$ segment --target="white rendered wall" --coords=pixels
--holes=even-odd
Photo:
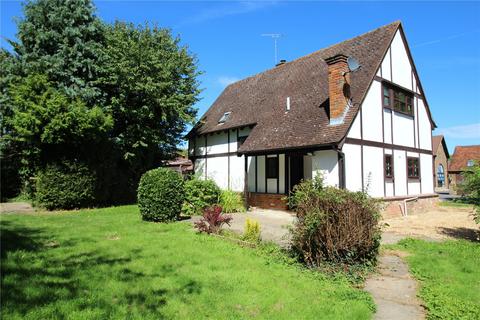
[[[203,179],[205,179],[205,159],[199,158],[200,159],[196,159],[194,165],[195,174],[198,178]]]
[[[285,193],[285,155],[280,153],[279,158],[279,193]]]
[[[361,139],[361,134],[360,117],[361,119],[360,114],[362,111],[360,110],[357,114],[349,130],[347,137],[352,138]]]
[[[257,156],[257,167],[258,165],[257,174],[257,192],[263,193],[266,192],[265,187],[265,156]]]
[[[248,190],[251,192],[255,192],[255,169],[256,171],[255,164],[255,157],[251,156],[253,157],[248,157]]]
[[[384,109],[384,137],[385,143],[392,143],[392,125],[391,127],[392,121],[392,110],[388,109]]]
[[[426,109],[422,99],[418,99],[418,112],[419,132],[420,149],[432,150],[432,135],[431,126]]]
[[[384,157],[383,152],[383,148],[364,146],[363,154],[364,174],[364,188],[371,196],[376,197],[384,197],[384,183],[383,160]]]
[[[205,150],[206,152],[205,145],[205,136],[199,136],[195,138],[195,145],[194,147],[195,151],[195,155],[197,156],[201,155],[205,155]]]
[[[405,88],[407,88],[413,91],[416,89],[412,87],[412,69],[408,55],[403,41],[402,36],[398,29],[391,45],[392,72],[392,76],[391,81]]]
[[[309,155],[303,157],[304,164],[303,162],[304,167],[304,171],[303,175],[304,179],[312,179],[312,156],[307,156]]]
[[[407,195],[407,187],[406,183],[407,179],[406,164],[406,155],[405,151],[399,150],[394,150],[394,167],[395,189],[395,196],[403,196]]]
[[[425,154],[421,154],[420,157],[421,173],[422,193],[426,194],[430,193],[434,193],[433,172],[433,159],[432,155]]]
[[[336,151],[330,150],[323,151],[317,151],[313,154],[312,159],[312,177],[315,178],[319,174],[323,176],[324,180],[324,184],[330,186],[337,186],[338,188],[339,183],[338,160],[338,155]]]
[[[346,188],[351,191],[362,191],[361,164],[361,145],[344,144],[342,150],[345,155],[345,176]]]
[[[207,155],[222,153],[227,153],[228,151],[228,135],[225,131],[220,133],[216,133],[207,136]]]
[[[230,152],[236,152],[237,150],[237,131],[236,129],[232,129],[231,131],[230,129]]]
[[[384,60],[382,62],[381,66],[382,74],[382,78],[386,79],[390,81],[391,81],[391,74],[390,55],[390,49],[388,49],[385,56]]]
[[[240,192],[244,190],[244,182],[245,160],[244,156],[239,157],[235,155],[230,155],[230,189],[234,191]],[[249,156],[247,166],[249,167],[251,164],[252,157]],[[250,181],[248,181],[248,182],[250,186]],[[247,178],[250,180],[250,177]]]
[[[381,90],[382,86],[379,81],[374,80],[371,85],[368,91],[364,101],[361,108],[362,112],[363,130],[363,139],[366,140],[373,141],[382,142],[382,109]]]
[[[211,158],[207,158],[207,179],[211,179],[216,182],[217,185],[222,189],[228,189],[228,157],[213,157]]]
[[[395,144],[403,146],[414,147],[414,118],[410,116],[394,111],[393,114],[393,144]]]

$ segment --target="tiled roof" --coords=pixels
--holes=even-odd
[[[238,152],[250,153],[261,151],[308,147],[341,143],[358,111],[358,106],[363,100],[375,74],[401,22],[395,22],[370,32],[321,50],[232,84],[226,88],[192,130],[190,134],[203,134],[226,129],[255,124],[249,136],[240,148]],[[344,122],[338,125],[330,125],[327,112],[328,104],[328,69],[324,59],[340,54],[355,58],[362,67],[351,74],[351,94],[353,105],[346,114]],[[225,112],[231,112],[229,119],[223,125],[217,122]],[[287,96],[291,99],[291,108],[290,112],[285,112]]]
[[[445,143],[444,136],[442,135],[438,135],[436,136],[432,136],[432,140],[433,154],[436,155],[437,155],[439,145],[442,144],[446,154],[447,158],[449,157],[449,153]]]
[[[455,172],[462,171],[466,167],[469,160],[473,160],[479,162],[480,162],[480,145],[473,145],[471,146],[457,146],[451,159],[449,166],[449,172]]]

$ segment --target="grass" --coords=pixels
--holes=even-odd
[[[441,201],[437,204],[442,207],[446,207],[463,208],[470,208],[474,205],[469,203],[457,201],[450,200],[452,201]]]
[[[367,319],[371,317],[374,307],[371,296],[350,285],[345,276],[332,277],[299,268],[265,254],[265,250],[246,248],[215,237],[196,234],[188,222],[164,224],[142,222],[136,205],[109,208],[77,211],[1,216],[1,302],[2,318],[9,319],[173,319],[245,319],[249,318],[268,319]]]
[[[429,319],[480,319],[480,244],[464,240],[440,242],[428,242],[420,240],[407,239],[402,241],[397,245],[389,247],[406,251],[410,254],[406,259],[415,278],[419,280],[421,284],[419,296],[425,302]]]

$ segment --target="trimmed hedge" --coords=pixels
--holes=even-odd
[[[176,172],[167,168],[158,168],[148,171],[142,175],[139,183],[137,195],[138,204],[140,211],[143,220],[161,222],[167,222],[177,220],[180,216],[183,200],[184,202],[184,182],[182,177]]]
[[[94,175],[85,164],[68,161],[64,161],[60,163],[51,164],[39,172],[36,177],[36,186],[35,199],[38,204],[49,210],[58,209],[71,209],[87,207],[93,205],[95,198],[95,185],[96,179]]]
[[[213,205],[218,204],[221,192],[220,188],[216,184],[213,180],[202,180],[194,178],[185,183],[185,200],[182,208],[182,212],[187,215],[201,215],[205,208]]]

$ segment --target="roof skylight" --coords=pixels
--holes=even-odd
[[[222,116],[218,121],[219,124],[223,124],[224,123],[229,119],[231,112],[225,112]]]

